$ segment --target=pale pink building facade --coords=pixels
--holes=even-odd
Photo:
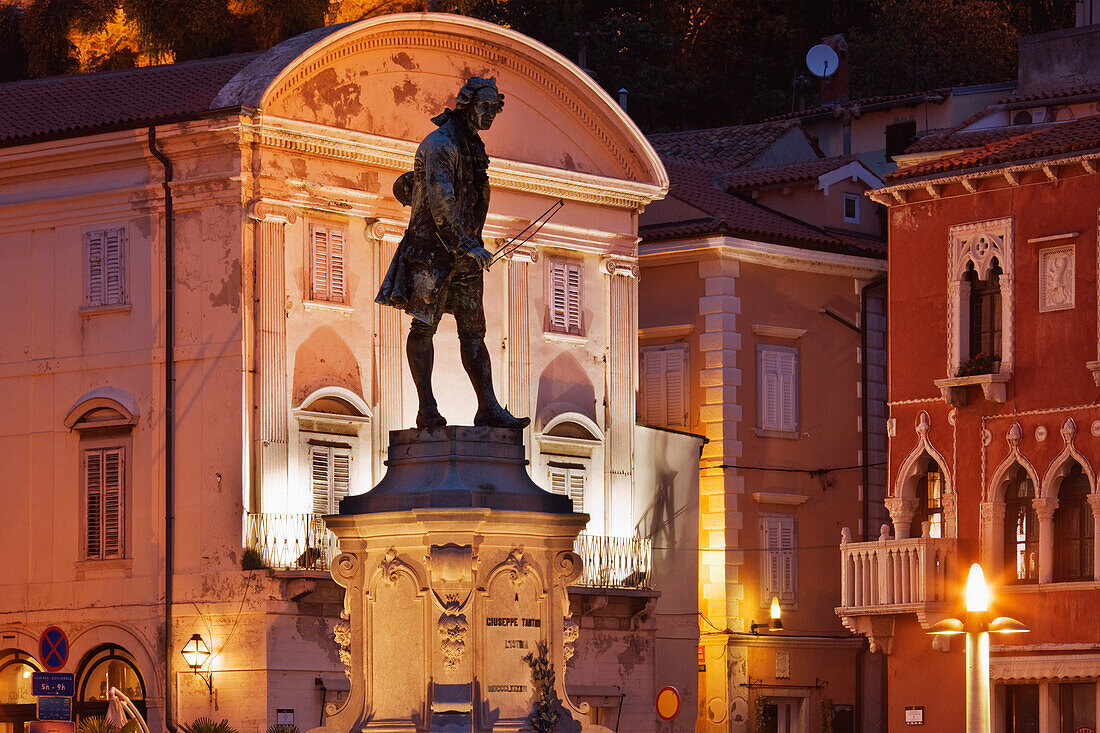
[[[571,493],[595,548],[615,537],[649,569],[650,540],[640,527],[655,481],[650,466],[697,465],[700,440],[685,435],[668,439],[635,424],[637,329],[637,215],[668,188],[664,168],[646,139],[589,77],[553,51],[515,32],[458,16],[414,13],[318,29],[264,52],[132,71],[24,82],[0,87],[12,115],[0,133],[0,291],[8,318],[0,356],[0,387],[9,407],[0,419],[0,449],[10,477],[0,495],[8,508],[10,548],[0,563],[0,682],[15,691],[0,709],[0,731],[19,731],[30,713],[21,673],[40,667],[35,646],[44,627],[56,623],[69,634],[79,713],[99,712],[100,679],[142,701],[153,729],[207,715],[252,731],[291,717],[303,731],[316,725],[348,688],[332,633],[343,600],[324,569],[336,548],[319,519],[345,495],[368,491],[383,474],[388,431],[411,426],[417,405],[402,354],[408,318],[373,301],[408,216],[390,192],[437,115],[469,75],[496,76],[507,105],[485,139],[494,194],[484,235],[492,247],[509,240],[560,197],[565,207],[529,242],[492,268],[486,279],[487,335],[500,402],[534,420],[526,436],[534,479],[548,488]],[[651,722],[648,692],[658,683],[652,636],[664,612],[654,592],[643,589],[628,610],[625,633],[611,639],[641,672],[616,701],[597,691],[583,669],[570,670],[570,683],[592,698],[593,714],[617,704],[619,731]],[[458,359],[453,322],[446,318],[437,337],[436,388],[442,412],[456,425],[473,419],[474,398]],[[197,632],[211,649],[212,686],[186,666],[179,650]],[[693,494],[699,476],[681,468],[674,483],[685,497]],[[605,587],[627,582],[594,565],[590,585]],[[599,600],[574,603],[595,613]],[[681,644],[692,659],[696,641]]]

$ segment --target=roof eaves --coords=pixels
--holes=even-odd
[[[0,140],[0,149],[73,138],[117,132],[153,126],[159,126],[219,117],[234,113],[253,115],[258,111],[254,108],[238,105],[173,115],[144,117],[98,125],[86,125],[26,135],[17,135]]]
[[[991,163],[970,168],[961,168],[927,174],[869,191],[864,194],[870,197],[893,195],[895,191],[902,191],[925,187],[934,184],[939,185],[958,182],[979,177],[988,178],[990,173],[998,174],[1031,171],[1053,165],[1067,165],[1100,159],[1100,146],[1083,152],[1075,151],[1070,154],[1059,154],[1031,159],[1021,163],[1012,164],[1002,163]]]

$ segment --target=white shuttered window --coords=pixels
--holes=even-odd
[[[340,500],[348,495],[350,484],[350,471],[351,455],[350,448],[341,446],[333,446],[311,445],[309,449],[312,495],[312,510],[314,514],[332,514],[338,511]]]
[[[782,603],[794,603],[796,599],[796,561],[797,541],[795,517],[791,515],[763,515],[760,519],[761,526],[762,560],[762,591],[761,606],[770,604],[772,597],[778,597]]]
[[[584,512],[585,467],[581,465],[575,464],[559,464],[551,463],[549,467],[550,488],[553,493],[569,496],[572,501],[574,512]]]
[[[337,228],[314,225],[311,227],[310,266],[310,296],[312,300],[329,302],[342,304],[346,303],[345,251],[345,239],[343,231]]]
[[[550,260],[549,264],[550,276],[550,290],[549,294],[550,312],[550,328],[553,332],[577,335],[583,335],[581,301],[581,267],[580,263]]]
[[[86,502],[86,537],[85,558],[90,559],[102,559],[119,558],[123,556],[123,532],[124,480],[123,450],[120,446],[107,448],[88,449],[83,452]]]
[[[642,421],[648,424],[669,427],[686,427],[688,423],[687,414],[688,397],[687,344],[677,344],[670,346],[648,347],[642,349],[642,394],[641,405]]]
[[[769,345],[759,345],[757,354],[758,382],[758,412],[759,426],[760,430],[796,433],[798,412],[798,352],[795,348]]]
[[[124,228],[102,230],[90,231],[85,234],[85,276],[86,306],[91,307],[126,304],[124,254],[126,233]]]

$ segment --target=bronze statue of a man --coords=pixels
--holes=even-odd
[[[490,357],[484,342],[486,327],[483,303],[483,273],[493,258],[482,242],[482,232],[489,204],[488,157],[478,132],[488,129],[505,104],[493,78],[472,77],[460,89],[454,106],[431,120],[439,127],[428,135],[417,148],[413,172],[399,177],[393,191],[402,204],[411,205],[411,219],[375,301],[398,308],[414,316],[407,341],[407,356],[419,400],[416,424],[421,428],[446,426],[446,419],[439,413],[431,382],[434,354],[433,337],[443,312],[454,314],[459,337],[461,360],[479,400],[474,425],[514,428],[524,428],[531,420],[513,416],[497,401],[492,381]]]

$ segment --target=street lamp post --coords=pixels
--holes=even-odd
[[[990,694],[989,667],[990,633],[1022,633],[1030,630],[1017,620],[1001,616],[989,621],[989,606],[990,594],[981,566],[975,562],[970,568],[966,592],[966,610],[965,621],[954,618],[947,618],[931,626],[927,633],[931,635],[966,635],[966,659],[967,663],[966,686],[966,733],[990,733]]]

